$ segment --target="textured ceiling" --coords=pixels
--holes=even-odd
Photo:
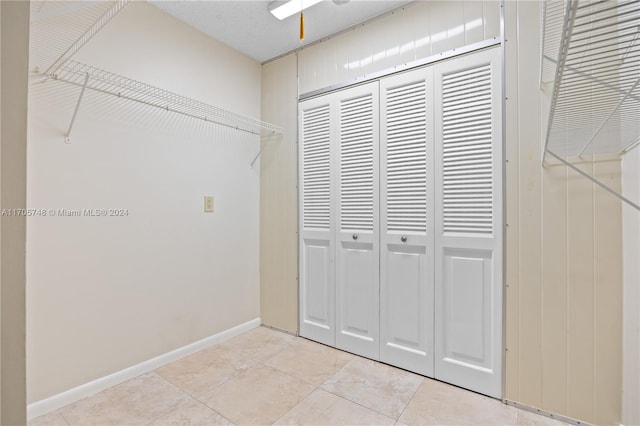
[[[398,0],[352,0],[345,4],[337,5],[332,1],[326,0],[305,10],[305,40],[301,43],[298,38],[299,26],[299,15],[294,15],[280,22],[267,11],[268,1],[243,0],[229,1],[180,1],[150,0],[150,3],[216,39],[261,62],[326,37],[402,6],[411,2]]]

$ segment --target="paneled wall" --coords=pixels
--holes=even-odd
[[[507,109],[507,275],[506,284],[507,312],[506,399],[597,424],[614,424],[620,421],[621,387],[621,319],[622,299],[621,206],[619,201],[585,178],[563,166],[540,167],[549,96],[538,89],[540,38],[540,5],[537,1],[505,2],[506,21]],[[581,168],[616,189],[620,189],[620,164],[616,161],[581,164]]]
[[[301,94],[338,83],[343,83],[378,71],[385,70],[463,46],[500,36],[499,2],[492,0],[472,1],[418,1],[401,9],[393,14],[305,49],[299,52],[299,78]]]
[[[640,280],[640,212],[625,204],[623,208],[623,253],[624,293],[623,358],[623,404],[622,423],[626,425],[633,425],[640,424]],[[636,147],[625,155],[622,162],[622,185],[623,195],[635,202],[640,204],[640,147]]]
[[[27,136],[29,9],[29,1],[1,1],[0,6],[0,17],[1,63],[0,67],[1,105],[0,124],[1,129],[0,148],[0,209],[24,209],[26,205],[27,179]],[[19,215],[3,214],[0,221],[0,407],[0,425],[20,425],[26,423],[25,312],[25,257],[26,217]]]
[[[294,333],[298,331],[297,255],[298,251],[297,226],[297,152],[296,148],[297,134],[297,55],[291,55],[265,65],[262,72],[262,120],[282,126],[284,130],[283,135],[262,141],[263,150],[260,161],[261,200],[260,211],[260,253],[261,315],[262,323]]]
[[[614,424],[621,420],[622,300],[621,206],[617,200],[578,174],[560,166],[541,167],[541,154],[549,97],[538,88],[540,28],[540,3],[535,1],[506,1],[505,5],[507,92],[506,140],[507,146],[506,202],[507,213],[506,338],[505,397],[510,400],[593,423]],[[454,48],[499,35],[499,2],[431,2],[417,2],[396,13],[298,52],[299,93],[304,93]],[[279,204],[284,200],[294,203],[290,185],[284,187],[279,179],[262,182],[261,214],[263,227],[288,230],[290,240],[296,239],[289,216],[272,214],[271,203],[291,212],[296,206]],[[275,65],[285,67],[285,58],[263,66],[263,115],[274,104],[290,113],[285,131],[295,136],[295,104],[285,100],[274,102],[267,98],[292,90],[290,80],[272,77]],[[270,243],[263,229],[261,262],[271,270],[283,269],[292,277],[296,264],[279,245]],[[275,274],[268,281],[262,274],[261,297],[291,301],[297,291],[296,282],[279,280]],[[620,188],[620,163],[614,161],[581,164],[583,168],[616,188]],[[279,174],[293,173],[296,161],[289,163],[293,151],[276,152],[268,161],[290,170],[277,170]],[[293,309],[286,308],[291,316],[286,323],[297,324]],[[263,318],[270,309],[282,309],[275,305],[263,306]],[[264,159],[261,178],[270,172]],[[482,30],[474,26],[482,15]],[[291,74],[292,59],[286,64]]]

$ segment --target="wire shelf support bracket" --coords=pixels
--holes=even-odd
[[[82,85],[81,91],[77,102],[67,131],[65,137],[65,142],[70,145],[71,142],[71,134],[79,109],[80,105],[86,89],[89,78],[89,74],[86,72],[84,81]]]

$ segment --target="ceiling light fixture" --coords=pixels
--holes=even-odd
[[[291,0],[287,1],[274,1],[268,4],[268,8],[269,12],[278,19],[282,20],[287,18],[322,1],[323,0]]]

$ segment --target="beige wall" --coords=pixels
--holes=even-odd
[[[89,91],[85,94],[74,126],[71,144],[65,144],[63,135],[68,127],[80,89],[58,81],[31,84],[29,118],[28,177],[28,207],[40,209],[79,209],[110,208],[129,209],[127,217],[32,217],[27,222],[27,332],[28,399],[31,403],[107,375],[259,317],[259,171],[249,166],[259,147],[258,137]],[[200,33],[145,2],[132,2],[79,52],[76,59],[252,117],[260,117],[261,64]],[[203,196],[214,195],[215,213],[203,213]]]
[[[1,288],[2,284],[1,275],[1,261],[2,257],[1,250],[2,226],[0,221],[0,423],[2,419],[2,385],[1,387],[2,379],[2,347],[1,330],[2,322],[1,315],[2,317],[1,300],[2,302],[1,293]],[[0,163],[2,158],[1,147],[2,118],[2,105],[1,94],[0,97]],[[2,34],[2,5],[0,2],[0,52],[1,54]],[[2,74],[2,56],[0,53],[0,95],[2,86],[1,82]],[[0,164],[0,178],[2,169]],[[0,190],[0,198],[1,196],[1,188]],[[26,387],[25,389],[25,396],[26,394]],[[25,344],[26,347],[26,341]]]
[[[621,289],[621,207],[619,201],[589,181],[563,166],[540,167],[540,161],[548,98],[538,90],[539,57],[531,52],[540,52],[540,5],[536,2],[506,2],[507,74],[507,285],[507,330],[506,399],[597,424],[617,424],[620,420],[621,390]],[[620,189],[620,165],[617,161],[582,164],[581,168],[616,189]]]
[[[297,178],[296,174],[297,154],[296,146],[297,134],[297,58],[294,54],[262,66],[262,120],[279,125],[284,129],[283,135],[264,140],[260,164],[261,173],[260,180],[261,203],[260,208],[260,251],[261,315],[262,323],[294,333],[298,332],[297,255],[298,246],[297,231]]]
[[[26,205],[27,92],[29,25],[29,1],[1,1],[0,6],[0,50],[1,54],[0,73],[1,100],[0,113],[1,132],[0,155],[0,209],[24,209]],[[25,337],[25,216],[2,216],[0,224],[0,425],[18,425],[26,423]]]
[[[576,173],[559,166],[542,168],[540,162],[548,99],[538,89],[540,4],[534,1],[506,2],[507,135],[507,248],[506,336],[505,397],[510,400],[589,422],[611,424],[619,422],[621,407],[621,314],[622,302],[621,207],[617,200]],[[408,40],[420,40],[433,35],[431,23],[455,29],[465,25],[464,9],[474,10],[472,2],[420,2],[406,10],[299,52],[300,94],[330,85],[436,53],[432,50],[413,50],[400,54]],[[265,181],[260,188],[264,227],[267,208],[274,203],[289,211],[295,208],[290,186],[280,190],[280,180]],[[366,68],[345,74],[341,69],[357,54],[378,52],[371,49],[389,42],[385,52],[399,53],[378,62],[380,69],[369,63]],[[262,299],[293,300],[297,288],[293,281],[264,280],[264,275],[261,283]],[[279,246],[270,242],[263,231],[261,259],[274,270],[287,268],[290,276],[296,263],[286,255],[271,255]],[[620,164],[614,161],[580,165],[615,188],[620,188]],[[274,95],[290,89],[290,82],[270,77],[272,63],[263,66],[263,105],[272,105]],[[279,174],[293,173],[295,165],[288,163],[292,152],[284,151],[268,161],[290,169]],[[483,35],[492,34],[496,15],[489,12],[492,2],[484,2],[485,25]],[[281,227],[292,219],[269,214],[269,225],[274,229],[287,229],[293,239],[293,229]],[[453,38],[463,43],[477,41],[475,35]],[[274,304],[263,307],[263,315],[282,308]],[[294,111],[291,102],[277,101],[283,110]],[[297,322],[292,309],[287,324]]]
[[[623,333],[623,405],[622,422],[626,425],[640,424],[640,212],[625,204],[623,208],[623,243],[624,302],[623,310],[624,316]],[[623,195],[640,205],[640,148],[636,147],[624,155],[622,163],[622,185]]]

